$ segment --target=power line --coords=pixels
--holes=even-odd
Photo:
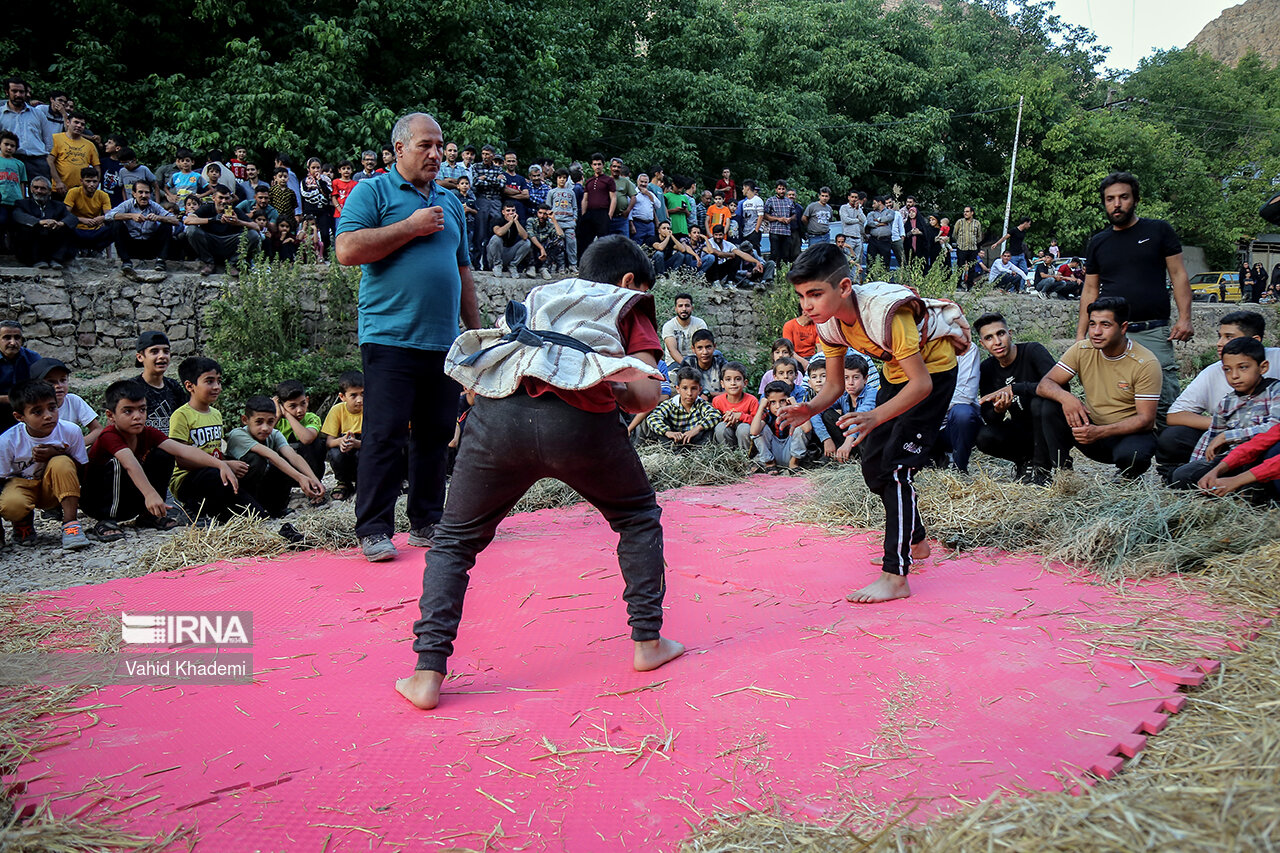
[[[682,130],[721,131],[765,131],[776,130],[776,127],[760,125],[752,126],[709,126],[685,125],[628,119],[606,116],[601,116],[599,120],[617,123]],[[814,125],[804,129],[822,130],[831,129],[843,129],[859,127],[871,128],[915,124],[936,120],[937,116],[922,117],[881,122],[854,122],[824,125]],[[946,113],[946,118],[963,118],[989,114],[1017,108],[1017,102],[1009,105],[967,113]]]

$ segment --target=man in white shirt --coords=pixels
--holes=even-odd
[[[1167,426],[1159,433],[1155,460],[1158,472],[1167,483],[1177,467],[1189,461],[1199,438],[1211,427],[1212,416],[1219,402],[1232,391],[1227,382],[1220,359],[1222,350],[1228,341],[1240,337],[1252,337],[1262,341],[1265,333],[1265,318],[1255,311],[1233,311],[1220,318],[1217,346],[1219,359],[1203,369],[1179,395],[1171,405],[1167,415]],[[1265,377],[1280,378],[1280,348],[1266,347],[1268,367]]]
[[[1012,293],[1023,291],[1028,283],[1031,275],[1013,263],[1010,251],[1005,250],[998,259],[991,266],[988,278],[995,287]],[[1043,297],[1039,290],[1034,290],[1037,295]]]
[[[642,172],[636,179],[637,192],[634,198],[629,216],[632,230],[632,238],[646,248],[655,241],[656,233],[657,203],[655,195],[650,186],[650,177]]]
[[[758,252],[761,242],[762,235],[761,230],[764,214],[764,203],[758,194],[754,180],[749,179],[743,182],[743,188],[744,198],[742,202],[743,231],[742,238],[750,242]]]
[[[701,319],[692,315],[693,305],[692,296],[687,293],[676,294],[674,301],[675,316],[664,324],[660,333],[663,340],[665,356],[669,365],[680,365],[688,355],[693,355],[692,337],[695,332],[707,328],[706,323]]]
[[[866,196],[862,191],[850,190],[847,203],[841,206],[839,210],[839,218],[846,245],[850,251],[851,256],[857,264],[862,265],[863,235],[863,230],[866,220],[866,215],[863,208]]]
[[[980,349],[979,344],[971,343],[968,349],[957,357],[957,374],[956,385],[941,430],[940,440],[934,444],[934,461],[942,467],[946,467],[946,457],[949,452],[951,464],[963,473],[968,473],[968,466],[978,433],[982,425],[981,409],[978,404]]]

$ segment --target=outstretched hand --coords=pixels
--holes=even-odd
[[[802,403],[783,406],[778,415],[778,421],[781,426],[795,428],[808,421],[815,414],[808,405]]]

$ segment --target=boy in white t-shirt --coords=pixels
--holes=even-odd
[[[79,396],[69,392],[70,369],[61,360],[50,357],[40,359],[31,366],[30,379],[47,381],[54,389],[58,408],[59,420],[72,423],[82,431],[84,447],[91,447],[105,427],[94,410]]]

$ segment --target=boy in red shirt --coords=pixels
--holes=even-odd
[[[721,378],[724,391],[713,398],[711,405],[722,414],[722,420],[714,429],[713,439],[718,444],[725,446],[736,446],[743,451],[749,451],[752,444],[750,429],[759,404],[755,396],[745,394],[746,368],[739,362],[730,362],[724,367]]]
[[[338,165],[339,177],[332,181],[332,194],[331,198],[335,211],[335,220],[340,218],[345,202],[358,182],[352,179],[354,172],[354,165],[349,161],[344,161]]]

